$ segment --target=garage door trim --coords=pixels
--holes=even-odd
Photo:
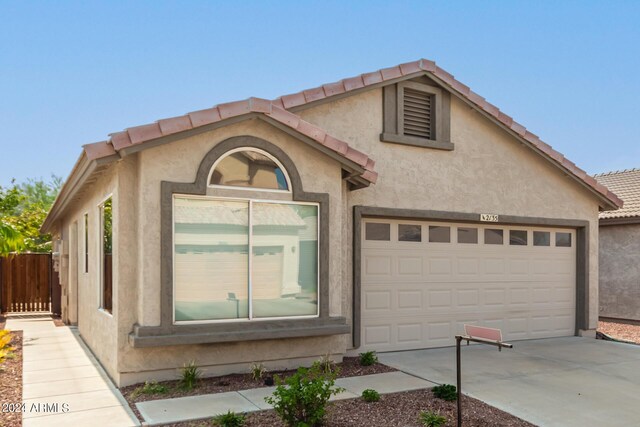
[[[409,209],[402,209],[367,206],[354,206],[353,229],[353,341],[354,349],[361,346],[361,261],[362,249],[361,244],[362,218],[375,218],[408,219],[424,221],[438,221],[488,224],[480,220],[480,213],[471,213]],[[561,227],[576,228],[576,309],[575,334],[580,330],[588,329],[589,319],[589,257],[589,222],[585,220],[575,220],[556,218],[532,217],[499,215],[500,222],[492,224]]]

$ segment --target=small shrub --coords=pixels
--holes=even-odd
[[[440,427],[444,425],[447,421],[446,417],[442,416],[438,413],[433,412],[429,411],[421,411],[419,418],[419,421],[426,427]]]
[[[372,389],[365,389],[362,393],[362,398],[367,402],[376,402],[380,400],[380,395],[376,390]]]
[[[431,389],[435,397],[442,399],[446,401],[457,401],[457,391],[456,386],[448,384],[441,384],[443,385],[436,386]]]
[[[186,390],[190,390],[194,388],[201,376],[201,372],[197,365],[192,361],[187,364],[185,364],[181,371],[181,375],[180,384],[182,388]]]
[[[13,352],[14,348],[10,346],[12,338],[9,330],[4,329],[0,331],[0,363],[3,363],[5,359],[13,358],[12,350]]]
[[[330,353],[326,354],[320,358],[319,363],[321,368],[325,373],[329,373],[333,371],[335,367],[335,363],[333,361],[330,356]]]
[[[245,414],[237,414],[229,410],[226,414],[219,415],[213,418],[213,424],[217,426],[226,427],[241,427],[245,425]]]
[[[131,397],[135,398],[142,394],[148,395],[163,394],[168,392],[168,387],[162,384],[158,384],[155,380],[150,382],[145,382],[144,385],[138,387],[132,392]]]
[[[252,378],[257,381],[261,380],[264,376],[267,371],[265,367],[262,363],[253,363],[250,368],[251,370]]]
[[[313,427],[321,425],[325,415],[327,402],[331,396],[345,390],[334,386],[338,371],[324,372],[319,362],[315,362],[311,368],[299,368],[297,372],[283,381],[280,377],[276,377],[277,387],[272,396],[265,398],[266,402],[273,405],[275,411],[288,427]]]
[[[378,360],[377,356],[374,351],[367,351],[369,352],[360,353],[359,356],[360,356],[359,361],[361,366],[370,366],[378,362]]]

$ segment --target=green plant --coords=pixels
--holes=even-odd
[[[237,414],[229,410],[226,414],[222,414],[217,416],[213,418],[213,424],[217,426],[226,427],[241,427],[245,425],[245,414]]]
[[[181,370],[181,375],[180,384],[183,389],[188,390],[193,389],[196,385],[201,376],[201,372],[197,365],[192,361],[187,364],[185,364]]]
[[[276,377],[277,387],[272,396],[265,398],[266,402],[272,405],[280,418],[290,427],[313,427],[321,425],[325,415],[327,402],[331,396],[345,390],[334,386],[338,371],[325,372],[319,362],[315,362],[311,368],[299,368],[296,373],[287,378],[283,381],[280,377]]]
[[[442,399],[446,401],[457,401],[457,393],[456,386],[448,384],[442,384],[432,388],[432,391],[435,397]]]
[[[142,394],[148,395],[163,394],[168,392],[168,388],[166,385],[160,384],[154,381],[149,382],[145,382],[144,385],[138,387],[132,392],[131,396],[134,398]]]
[[[257,362],[252,364],[250,369],[251,369],[252,378],[257,381],[262,379],[267,371],[265,367],[262,363]]]
[[[372,389],[365,389],[362,393],[362,398],[367,402],[376,402],[380,400],[380,395],[376,390]]]
[[[359,354],[360,358],[359,357],[359,362],[361,366],[370,366],[378,362],[378,360],[377,356],[374,351],[366,351],[368,352],[361,353]]]
[[[446,417],[442,416],[438,413],[429,411],[421,411],[419,418],[420,422],[426,427],[440,427],[444,425],[447,421]]]
[[[319,363],[321,368],[325,373],[329,373],[333,371],[335,367],[335,364],[331,357],[329,352],[321,357],[318,363]]]
[[[14,348],[10,346],[12,338],[9,330],[4,329],[0,331],[0,363],[3,363],[5,359],[10,359],[13,355],[12,350],[13,352]]]

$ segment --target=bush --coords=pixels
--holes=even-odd
[[[12,338],[9,330],[4,329],[0,331],[0,363],[4,362],[5,358],[12,358],[12,352],[14,348],[10,346]]]
[[[251,370],[252,378],[257,381],[262,379],[265,374],[267,371],[265,367],[262,363],[253,363],[250,368]]]
[[[288,427],[313,427],[321,425],[325,415],[327,402],[331,396],[345,390],[334,386],[338,371],[324,372],[320,363],[316,361],[311,368],[299,368],[297,372],[283,381],[280,377],[276,377],[277,387],[272,396],[265,398],[265,401],[273,406],[275,411]]]
[[[132,393],[132,397],[134,398],[142,394],[151,395],[159,394],[163,394],[168,391],[168,387],[162,384],[158,384],[155,380],[150,382],[145,382],[143,386],[137,387]]]
[[[376,402],[380,400],[380,395],[376,390],[370,389],[365,389],[362,393],[362,398],[367,402]]]
[[[419,421],[426,427],[440,427],[444,425],[447,421],[446,417],[442,416],[438,413],[436,413],[429,411],[421,411],[419,418]]]
[[[442,399],[446,401],[457,401],[457,393],[456,386],[448,384],[443,384],[438,386],[433,387],[432,391],[435,397]]]
[[[187,364],[185,364],[181,371],[181,376],[180,383],[183,389],[188,390],[193,389],[196,385],[201,376],[201,372],[197,365],[192,361]]]
[[[213,418],[213,424],[217,426],[226,427],[241,427],[245,425],[245,414],[237,414],[229,410],[226,414],[219,415]]]
[[[335,364],[331,358],[330,353],[326,354],[320,358],[319,363],[322,369],[325,373],[330,373],[335,368]]]
[[[360,353],[359,356],[360,356],[359,361],[361,366],[370,366],[378,362],[378,359],[375,353],[375,351],[367,351],[369,352]]]

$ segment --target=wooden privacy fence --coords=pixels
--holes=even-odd
[[[26,312],[43,311],[47,312],[51,310],[51,291],[53,279],[51,254],[47,253],[41,254],[12,254],[6,257],[0,257],[0,312]]]

